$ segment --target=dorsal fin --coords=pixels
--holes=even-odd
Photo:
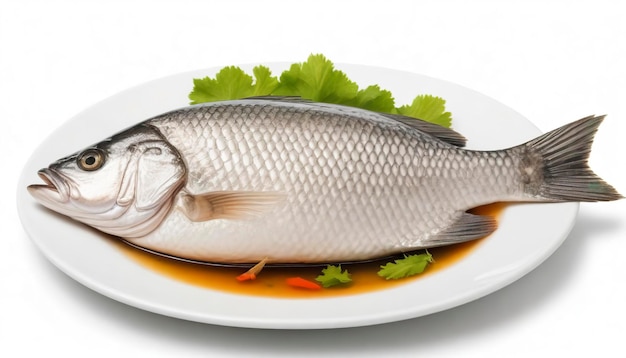
[[[405,124],[437,138],[440,140],[452,145],[460,147],[464,147],[466,143],[466,137],[451,129],[443,127],[439,125],[412,117],[394,114],[378,112],[374,112],[388,118]],[[244,98],[244,100],[265,100],[290,103],[321,104],[319,105],[346,107],[345,105],[333,104],[331,103],[317,102],[297,96],[278,96],[268,95],[266,96],[256,96]]]
[[[411,117],[396,114],[380,113],[381,115],[405,124],[437,138],[449,144],[460,147],[464,147],[466,144],[466,138],[459,133],[451,129],[429,122]]]
[[[293,103],[305,103],[309,104],[320,103],[322,102],[316,102],[312,100],[306,99],[299,96],[288,96],[266,95],[261,96],[254,96],[242,98],[242,100],[264,100],[280,102]]]

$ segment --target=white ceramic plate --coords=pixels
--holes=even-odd
[[[578,207],[577,203],[553,204],[525,204],[508,207],[502,215],[499,229],[466,258],[442,271],[391,289],[356,295],[319,299],[286,299],[236,295],[202,288],[176,281],[145,268],[129,258],[92,230],[45,210],[26,191],[27,184],[40,183],[36,171],[56,160],[147,118],[188,104],[187,96],[192,86],[192,79],[214,74],[218,69],[209,69],[175,75],[132,88],[92,106],[64,124],[40,145],[26,164],[19,182],[17,201],[19,213],[25,230],[46,257],[65,273],[93,290],[124,303],[156,313],[199,322],[242,327],[299,329],[348,327],[376,324],[412,318],[451,308],[479,298],[512,283],[535,268],[558,248],[572,228]],[[409,103],[416,94],[430,93],[445,98],[454,119],[453,127],[468,138],[468,147],[476,149],[498,149],[521,143],[539,134],[539,130],[519,114],[499,103],[474,91],[444,81],[405,72],[354,65],[338,65],[362,86],[378,84],[394,93],[398,104]],[[268,64],[276,74],[288,67],[285,62]],[[252,66],[241,66],[249,71]]]

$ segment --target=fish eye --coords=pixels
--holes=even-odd
[[[77,161],[78,165],[82,170],[89,171],[94,171],[100,168],[104,164],[105,160],[104,154],[100,150],[96,149],[88,149],[81,153],[78,157]]]

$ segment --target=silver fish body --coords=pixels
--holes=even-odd
[[[188,107],[153,118],[39,171],[47,185],[31,185],[28,190],[44,205],[105,232],[119,236],[138,246],[185,259],[224,263],[254,263],[264,259],[277,263],[322,263],[364,260],[419,249],[456,243],[483,237],[497,228],[493,218],[465,213],[470,208],[498,201],[583,201],[614,200],[622,197],[587,168],[586,161],[592,139],[602,117],[588,117],[516,147],[495,151],[473,151],[462,149],[463,138],[455,132],[414,120],[341,106],[282,99],[246,99]]]

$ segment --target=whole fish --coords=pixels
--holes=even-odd
[[[45,184],[28,186],[28,190],[42,205],[102,231],[120,237],[139,247],[186,259],[218,263],[324,263],[365,260],[418,249],[453,244],[484,237],[497,229],[494,218],[466,213],[469,208],[500,201],[606,201],[620,199],[621,195],[587,168],[587,160],[594,134],[604,117],[587,117],[545,134],[520,146],[494,151],[463,150],[465,139],[454,131],[411,118],[289,98],[256,98],[195,105],[156,116],[79,152],[59,160],[38,172]]]

